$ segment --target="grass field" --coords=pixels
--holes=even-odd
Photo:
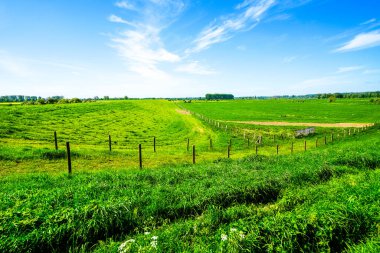
[[[307,100],[285,99],[269,99],[267,100],[243,100],[221,101],[194,101],[191,103],[184,103],[183,106],[192,111],[203,115],[214,120],[235,121],[252,121],[293,122],[330,123],[379,123],[380,117],[379,105],[369,102],[369,99],[338,99],[335,103],[330,103],[326,100],[309,99]]]
[[[95,170],[99,168],[110,167],[118,168],[127,166],[134,167],[138,166],[138,144],[143,144],[144,166],[151,167],[164,164],[191,162],[191,152],[187,152],[187,139],[191,140],[189,145],[196,145],[198,151],[204,151],[203,156],[199,156],[199,161],[216,158],[219,154],[215,153],[207,154],[210,139],[212,139],[215,145],[229,142],[226,134],[216,133],[209,127],[190,116],[178,112],[179,108],[169,101],[125,101],[117,102],[106,102],[76,104],[35,106],[6,106],[0,107],[0,154],[3,171],[25,172],[34,171],[59,171],[65,166],[64,155],[66,141],[71,142],[75,166],[79,170]],[[58,145],[61,151],[55,152],[54,147],[54,130],[58,136]],[[112,139],[112,153],[108,152],[108,138],[109,133]],[[156,153],[153,152],[153,140],[156,136]],[[27,163],[21,162],[26,159]]]
[[[150,100],[146,101],[116,101],[69,105],[27,106],[0,106],[0,252],[380,252],[380,246],[380,128],[378,124],[365,131],[340,137],[335,141],[303,151],[303,143],[326,135],[332,128],[303,139],[290,138],[294,128],[256,126],[253,131],[288,134],[288,138],[271,140],[260,146],[259,155],[255,155],[253,147],[244,147],[247,142],[236,132],[225,131],[192,115],[183,114],[174,102]],[[235,101],[231,102],[205,102],[186,104],[186,108],[216,120],[227,120],[228,115],[219,119],[217,104],[235,104],[242,107],[262,101]],[[379,122],[377,111],[363,100],[338,102],[357,105],[351,107],[351,114],[361,113],[365,122]],[[74,173],[69,177],[66,172],[66,161],[63,146],[68,139],[72,144]],[[320,101],[304,101],[298,114],[306,117],[319,105]],[[186,151],[187,137],[197,146],[199,163],[191,165],[191,152]],[[138,169],[137,149],[138,143],[144,144],[144,170]],[[314,111],[314,118],[338,115],[342,111],[337,105],[327,113]],[[232,159],[226,159],[225,147],[232,138]],[[341,115],[338,119],[324,122],[362,122],[359,117],[351,121]],[[54,151],[53,131],[58,132],[60,151]],[[108,152],[108,132],[113,136],[113,152]],[[152,137],[157,136],[157,154],[152,151]],[[289,155],[290,140],[296,143],[294,155]],[[280,143],[280,155],[275,155],[275,143]],[[209,148],[210,137],[214,142],[214,151]],[[274,101],[273,108],[285,102]],[[257,120],[250,116],[241,120]],[[302,116],[299,121],[306,121]]]

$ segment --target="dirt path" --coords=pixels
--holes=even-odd
[[[274,126],[297,126],[318,127],[333,127],[344,128],[346,127],[359,128],[367,126],[371,126],[375,125],[372,123],[302,123],[296,122],[298,123],[288,122],[267,122],[247,121],[223,121],[226,122],[232,123],[247,124],[253,125]]]
[[[179,109],[176,109],[176,113],[177,112],[184,115],[189,115],[191,114],[187,111]]]

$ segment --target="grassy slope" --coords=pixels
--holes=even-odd
[[[379,105],[371,103],[367,100],[351,99],[339,99],[333,103],[328,103],[327,100],[296,100],[280,99],[278,100],[244,100],[226,101],[210,102],[194,101],[191,103],[184,103],[183,106],[190,110],[204,115],[215,120],[255,121],[274,121],[297,122],[332,123],[347,122],[370,123],[379,122],[380,118],[380,114]]]
[[[379,184],[380,174],[375,170],[380,166],[379,127],[366,134],[360,134],[345,141],[322,149],[292,156],[266,157],[251,157],[235,161],[222,160],[213,164],[178,167],[164,167],[158,170],[116,170],[93,173],[78,173],[73,176],[40,174],[30,175],[10,175],[0,180],[0,251],[16,252],[93,249],[106,252],[115,251],[125,239],[134,238],[136,242],[128,246],[135,250],[152,251],[152,235],[159,236],[157,247],[161,252],[176,251],[192,251],[247,250],[279,251],[296,249],[310,251],[341,250],[368,240],[371,247],[375,247],[379,222]],[[225,233],[228,240],[220,240]],[[239,232],[245,233],[243,239]],[[152,234],[144,235],[148,231]]]
[[[178,107],[173,102],[154,100],[148,101],[115,101],[80,104],[34,106],[0,106],[0,175],[6,175],[10,173],[32,173],[36,172],[59,173],[66,170],[65,149],[65,142],[70,140],[73,157],[74,172],[89,171],[96,171],[106,169],[122,169],[126,167],[134,168],[138,166],[138,144],[142,142],[143,150],[143,165],[149,168],[171,164],[188,164],[192,162],[191,152],[186,151],[187,139],[190,138],[190,145],[196,145],[197,155],[197,162],[203,162],[212,161],[226,156],[227,146],[232,135],[232,157],[237,158],[254,153],[253,136],[264,135],[264,145],[259,147],[259,155],[274,155],[276,151],[276,144],[280,144],[280,154],[290,153],[290,141],[295,142],[294,147],[295,152],[303,151],[303,140],[294,140],[294,129],[264,128],[260,130],[255,129],[247,135],[251,142],[249,147],[241,135],[218,130],[194,118],[190,115],[184,115],[177,112]],[[318,135],[308,138],[308,148],[314,148],[315,137],[323,138],[326,133],[330,134],[329,130],[318,131]],[[53,131],[57,131],[60,151],[54,151]],[[108,153],[108,133],[112,134],[113,153]],[[157,137],[157,153],[153,152],[153,136]],[[211,137],[213,144],[213,150],[209,149],[209,141]],[[274,142],[271,134],[278,134]],[[285,135],[286,139],[280,139],[280,135]]]
[[[116,101],[81,104],[50,105],[42,106],[22,106],[0,107],[0,137],[7,139],[14,142],[40,144],[51,144],[54,130],[58,132],[59,141],[62,146],[66,140],[82,145],[86,145],[94,147],[107,144],[109,132],[113,137],[114,141],[120,146],[135,145],[150,141],[155,135],[158,139],[160,144],[170,145],[184,142],[186,138],[198,138],[205,129],[190,117],[182,115],[175,111],[176,107],[172,103],[165,101]]]
[[[102,169],[106,167],[121,168],[126,166],[133,167],[138,166],[137,147],[141,143],[143,147],[144,165],[148,167],[153,167],[164,164],[191,162],[191,154],[186,152],[187,138],[190,138],[190,145],[196,144],[198,151],[207,151],[210,137],[215,144],[227,142],[226,136],[214,132],[208,127],[189,115],[184,115],[177,112],[178,107],[167,101],[149,101],[115,101],[80,104],[34,106],[6,106],[0,107],[0,174],[37,172],[38,171],[54,172],[64,171],[66,166],[64,158],[65,142],[70,141],[72,150],[74,154],[73,165],[77,171]],[[54,152],[53,132],[57,130],[60,152]],[[108,151],[108,133],[112,135],[113,151],[110,155]],[[207,154],[198,159],[215,159],[218,154]],[[153,139],[155,135],[157,143],[157,153],[153,152]]]

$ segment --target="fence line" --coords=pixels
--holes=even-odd
[[[70,143],[66,141],[66,150],[68,166],[68,174],[71,175],[72,169]],[[142,144],[138,144],[138,154],[139,166],[141,170],[143,167],[143,163],[142,154],[143,150],[142,148]],[[227,148],[227,158],[231,158],[232,143],[232,139],[230,139]],[[196,162],[196,149],[194,144],[192,147],[192,161],[194,165]],[[111,153],[112,149],[112,141],[110,133],[108,136],[109,150]],[[210,137],[209,150],[214,152],[214,145],[212,140]],[[54,146],[57,147],[57,133],[58,132],[54,131]],[[260,146],[264,147],[264,145],[256,143],[255,146],[255,154],[258,155],[258,147]],[[154,146],[153,152],[156,153],[156,136],[153,139],[153,148]],[[290,150],[290,154],[294,154],[294,143],[292,140]],[[276,154],[279,155],[280,151],[280,145],[276,143]],[[355,131],[354,135],[360,132],[365,132],[368,128],[364,128],[357,131]],[[307,140],[304,140],[304,151],[307,152]],[[189,149],[190,139],[187,137],[187,152]],[[332,132],[331,137],[331,143],[334,143],[334,135]],[[318,137],[315,142],[315,147],[317,148],[319,147],[318,142]],[[324,136],[325,145],[327,145],[327,136]],[[247,147],[249,151],[249,141]],[[266,146],[267,147],[272,147],[270,145]],[[243,142],[243,148],[245,145]]]

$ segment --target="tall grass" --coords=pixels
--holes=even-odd
[[[0,180],[0,214],[1,220],[0,251],[15,252],[68,251],[89,250],[100,241],[105,241],[111,238],[115,241],[131,238],[140,238],[151,246],[150,236],[144,236],[144,232],[168,233],[167,244],[163,244],[161,251],[176,251],[180,249],[190,249],[200,244],[199,250],[217,250],[221,246],[227,250],[232,246],[220,240],[221,236],[237,226],[218,214],[224,212],[240,219],[246,219],[239,228],[249,239],[246,244],[236,246],[251,250],[279,251],[299,247],[304,250],[330,249],[341,250],[346,247],[341,240],[347,240],[351,243],[359,242],[371,234],[376,226],[376,208],[378,199],[378,173],[371,172],[374,168],[365,164],[375,164],[375,168],[379,168],[378,129],[373,129],[372,133],[361,139],[356,138],[336,146],[332,146],[323,150],[291,156],[269,157],[253,156],[238,160],[220,160],[213,163],[194,166],[165,167],[154,170],[121,170],[103,171],[96,173],[77,173],[72,176],[40,174],[30,175],[10,175]],[[208,212],[212,213],[209,223],[200,237],[195,233],[196,242],[191,241],[188,230],[181,234],[175,232],[177,222],[184,221],[187,228],[202,219]],[[347,197],[343,197],[335,204],[331,204],[336,195],[347,188],[346,180],[350,179],[350,175],[357,175],[358,179],[354,178],[357,193],[354,204],[347,203]],[[331,238],[332,244],[318,245],[318,240],[330,242],[327,238]],[[362,160],[363,156],[367,162],[359,166],[352,161]],[[248,211],[253,206],[262,206],[262,211]],[[327,192],[336,188],[338,192],[327,196]],[[258,216],[253,213],[267,211],[264,216]],[[310,203],[298,211],[298,206],[303,203]],[[336,159],[346,154],[343,163]],[[332,180],[332,186],[322,186]],[[367,187],[361,183],[368,179]],[[355,209],[356,203],[364,206]],[[318,237],[319,229],[325,232]],[[315,220],[311,219],[314,211],[316,216]],[[265,217],[264,223],[260,224],[260,219]],[[310,248],[304,249],[299,245],[305,245]],[[346,178],[335,182],[335,178]],[[244,216],[245,209],[250,216]],[[322,183],[321,188],[313,187]],[[356,220],[361,221],[357,224],[351,222]],[[174,224],[174,233],[170,224]],[[346,232],[346,226],[351,227]],[[111,243],[111,248],[117,243]]]

